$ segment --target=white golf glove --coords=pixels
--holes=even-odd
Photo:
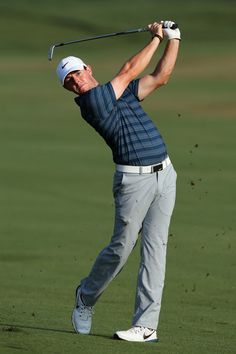
[[[178,39],[181,40],[181,34],[179,28],[173,29],[171,29],[172,25],[173,25],[176,23],[172,21],[161,21],[161,22],[163,25],[163,31],[164,35],[168,38],[168,40],[174,39]]]

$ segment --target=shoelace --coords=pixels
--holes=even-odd
[[[79,312],[79,316],[82,317],[92,317],[93,312],[93,308],[91,306],[87,306],[85,305],[81,302],[79,306],[77,307]]]
[[[155,331],[145,327],[141,326],[134,326],[136,327],[132,327],[131,330],[134,334],[143,334],[143,336],[148,336],[152,335]],[[149,332],[146,332],[147,331]]]
[[[132,331],[136,334],[145,330],[145,327],[139,326],[134,326],[136,327],[132,327],[131,330]]]

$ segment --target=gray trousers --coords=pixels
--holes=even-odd
[[[115,222],[113,235],[109,244],[99,254],[87,278],[83,279],[81,283],[81,291],[85,304],[89,306],[93,306],[111,281],[122,269],[135,245],[139,234],[141,231],[141,260],[139,270],[134,314],[132,325],[141,326],[156,329],[158,325],[165,274],[166,254],[168,235],[168,230],[175,201],[176,185],[176,173],[171,163],[170,165],[160,172],[149,174],[139,174],[115,172],[114,176],[113,191],[115,202]]]

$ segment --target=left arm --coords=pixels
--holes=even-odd
[[[152,73],[141,78],[139,82],[138,96],[141,101],[152,92],[156,89],[163,85],[167,83],[173,71],[176,61],[178,53],[179,47],[180,37],[180,33],[178,29],[178,38],[170,38],[171,36],[175,37],[172,32],[177,31],[169,29],[166,32],[168,37],[168,31],[172,31],[170,36],[163,54],[161,58],[157,64],[155,69]],[[165,30],[164,31],[165,34]]]

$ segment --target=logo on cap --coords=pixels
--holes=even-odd
[[[63,66],[62,64],[62,69],[64,69],[64,67],[70,62],[66,62]]]

